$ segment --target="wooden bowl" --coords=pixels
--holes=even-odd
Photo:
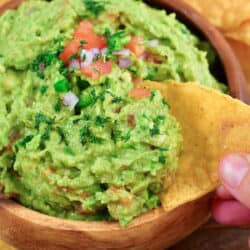
[[[0,197],[0,238],[21,250],[22,249],[30,249],[37,250],[41,249],[52,250],[66,249],[71,250],[76,250],[80,249],[89,250],[107,249],[118,250],[128,249],[141,250],[161,250],[167,248],[188,235],[202,225],[209,217],[211,194],[208,194],[203,197],[195,201],[184,204],[168,213],[164,212],[162,208],[158,208],[154,210],[136,218],[130,226],[126,228],[121,228],[118,223],[112,222],[94,222],[74,221],[55,218],[28,209],[11,200]],[[230,47],[222,36],[210,23],[191,8],[179,0],[156,0],[147,2],[152,5],[169,10],[173,10],[185,23],[193,26],[203,34],[211,43],[217,51],[224,68],[231,95],[238,98],[247,103],[250,103],[250,96],[247,90],[247,84],[239,64]],[[14,0],[0,7],[0,14],[7,9],[17,7],[23,0]]]

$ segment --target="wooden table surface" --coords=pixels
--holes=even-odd
[[[247,244],[248,236],[250,236],[250,229],[229,228],[220,226],[211,221],[205,225],[200,229],[187,238],[170,249],[168,250],[228,250],[245,250],[249,249]],[[0,250],[15,250],[12,247],[0,240]],[[8,1],[9,0],[0,0],[0,5]],[[1,224],[1,217],[0,222]]]

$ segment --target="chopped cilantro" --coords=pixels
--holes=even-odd
[[[43,123],[50,124],[52,123],[52,119],[51,121],[47,116],[42,113],[37,113],[35,116],[35,124],[34,128],[37,130],[41,129],[40,128],[40,124]]]
[[[84,114],[83,116],[83,120],[88,121],[91,119],[91,116],[87,114]]]
[[[119,121],[115,120],[111,134],[111,139],[116,143],[120,137],[121,135],[121,131],[118,129],[119,125],[118,127],[118,122]]]
[[[101,58],[101,54],[96,54],[92,61],[92,62],[96,62]]]
[[[40,89],[40,92],[42,96],[45,95],[48,89],[48,86],[46,85],[42,85]]]
[[[104,127],[106,123],[110,121],[110,118],[109,117],[105,117],[97,116],[95,121],[95,125],[99,127]]]
[[[124,48],[124,46],[128,44],[130,42],[131,38],[130,36],[123,31],[120,31],[113,34],[109,37],[108,37],[107,41],[108,49],[108,54],[111,55],[114,51],[118,51]]]
[[[48,124],[43,135],[40,137],[44,140],[49,140],[50,138],[51,124]]]
[[[61,60],[58,57],[58,56],[61,52],[63,50],[63,46],[61,44],[61,39],[56,39],[58,40],[54,40],[54,43],[59,43],[58,47],[54,50],[47,50],[40,53],[36,58],[30,65],[29,67],[32,72],[36,72],[38,77],[42,79],[45,77],[44,72],[46,68],[47,67]]]
[[[60,143],[64,142],[67,146],[68,144],[68,143],[64,130],[60,127],[56,127],[57,133],[59,134],[60,138],[60,142],[58,143]]]
[[[80,79],[80,77],[77,81],[77,85],[80,90],[84,90],[88,88],[90,85],[90,83],[86,80]]]
[[[79,56],[75,53],[71,55],[69,59],[71,60],[79,58],[77,57]]]
[[[94,0],[83,0],[83,2],[85,6],[85,8],[95,16],[97,16],[103,12],[105,11],[105,6],[107,2],[106,1]]]
[[[159,163],[165,164],[166,162],[166,158],[164,157],[166,156],[160,155],[158,159]]]
[[[165,120],[165,116],[159,115],[158,115],[155,120],[155,123],[158,125],[163,121]]]
[[[106,90],[106,94],[107,92],[112,98],[113,96],[112,103],[121,103],[123,101],[122,97],[115,96],[110,90]]]
[[[71,70],[75,70],[73,68],[69,68],[65,67],[64,63],[61,61],[60,62],[60,66],[59,70],[60,74],[64,76],[65,77],[67,77]]]
[[[86,54],[83,54],[81,58],[82,62],[85,62],[86,60]]]
[[[112,103],[121,103],[123,101],[122,97],[114,97],[112,101]]]
[[[157,72],[157,68],[153,67],[149,67],[148,69],[148,73],[145,79],[146,80],[154,80],[155,76]]]
[[[25,137],[20,141],[19,140],[18,145],[21,147],[26,148],[27,143],[29,143],[34,137],[34,135],[29,135]]]
[[[62,79],[64,80],[60,80],[54,83],[54,88],[56,92],[60,93],[64,93],[69,91],[69,83],[67,79]]]
[[[45,115],[42,113],[37,113],[35,116],[35,123],[34,128],[39,131],[40,127],[41,124],[43,123],[47,124],[47,128],[46,126],[44,134],[40,137],[44,140],[48,140],[50,137],[50,133],[51,127],[54,122],[54,119],[50,119]]]
[[[59,98],[56,103],[54,105],[54,109],[56,112],[60,112],[62,107],[61,102],[61,101]]]
[[[96,144],[100,144],[104,141],[103,140],[102,138],[99,138],[92,134],[92,131],[91,133],[89,125],[87,125],[83,126],[80,130],[80,138],[82,145],[86,145],[88,143]]]
[[[128,132],[124,135],[121,136],[121,140],[125,141],[126,142],[130,139],[131,135],[130,136],[130,131]]]
[[[155,96],[155,92],[151,90],[151,94],[150,98],[151,102],[153,100]]]
[[[155,124],[154,125],[152,129],[150,129],[150,135],[152,136],[160,134],[160,130],[158,126]]]
[[[105,92],[101,92],[98,97],[99,100],[103,102],[105,99]]]
[[[167,102],[163,97],[162,102],[162,103],[168,107],[170,110],[171,107],[169,103],[167,103]]]

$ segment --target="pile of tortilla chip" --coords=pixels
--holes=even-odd
[[[243,70],[248,80],[250,88],[250,60],[249,62],[250,54],[250,0],[184,0],[204,16],[221,31],[228,40],[240,62],[243,68]]]
[[[153,82],[145,82],[144,86],[151,89],[156,89],[160,90],[162,94],[171,107],[171,113],[176,117],[182,128],[182,132],[184,140],[184,148],[180,157],[178,170],[174,180],[168,189],[162,194],[161,199],[164,209],[169,211],[187,202],[195,200],[212,191],[219,185],[218,170],[219,160],[225,155],[229,153],[242,152],[250,152],[250,106],[219,92],[216,90],[207,88],[195,83],[174,83],[164,84]],[[170,180],[166,180],[166,187]]]
[[[189,4],[210,20],[218,29],[222,31],[225,36],[245,43],[250,45],[250,0],[212,0],[214,1],[208,0],[184,0]]]

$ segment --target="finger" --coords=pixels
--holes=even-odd
[[[216,190],[216,194],[220,199],[229,200],[233,199],[233,195],[223,186],[222,185]]]
[[[227,156],[222,159],[219,165],[219,174],[221,181],[223,185],[236,199],[240,201],[246,206],[250,209],[250,156],[249,154],[245,154],[241,153],[243,154],[232,154]]]
[[[215,220],[219,223],[224,225],[237,226],[249,226],[250,224],[250,210],[246,207],[237,201],[235,200],[227,201],[219,200],[219,199],[214,201],[212,208],[212,214]]]

